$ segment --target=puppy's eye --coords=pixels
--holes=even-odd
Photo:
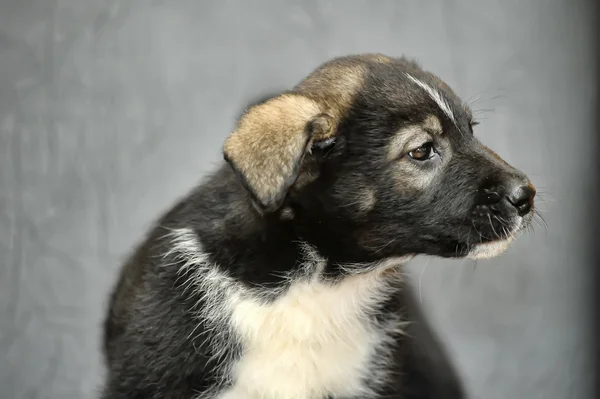
[[[435,151],[433,147],[433,143],[427,143],[409,152],[408,155],[413,159],[419,161],[424,161],[429,159],[433,157],[435,153]]]

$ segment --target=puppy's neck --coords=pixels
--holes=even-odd
[[[346,277],[381,271],[389,269],[387,273],[406,259],[369,259],[356,251],[356,246],[345,242],[328,227],[330,220],[323,224],[317,219],[304,216],[309,210],[295,214],[292,209],[284,206],[279,212],[265,215],[260,213],[253,205],[244,189],[236,180],[235,176],[228,167],[223,167],[203,184],[192,197],[191,203],[183,204],[176,208],[181,215],[176,219],[183,219],[192,223],[190,227],[197,235],[203,251],[209,255],[213,263],[224,269],[234,277],[251,285],[270,286],[279,286],[286,283],[292,275],[298,275],[307,264],[306,256],[317,256],[322,259],[319,273],[322,278],[337,282]]]

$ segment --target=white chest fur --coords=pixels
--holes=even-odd
[[[315,260],[315,264],[305,269],[313,271],[304,278],[294,281],[286,291],[274,301],[266,302],[231,278],[208,267],[200,269],[194,284],[205,292],[204,298],[210,302],[200,316],[217,324],[216,328],[227,328],[242,342],[242,355],[230,366],[231,387],[216,396],[220,399],[324,399],[331,395],[336,397],[371,396],[366,383],[385,378],[385,344],[400,327],[399,321],[384,327],[376,324],[366,315],[389,296],[389,277],[377,271],[360,275],[354,275],[334,284],[326,283],[319,279],[320,261]],[[191,258],[196,269],[199,260],[204,259],[190,233],[181,230],[176,244],[178,251]]]
[[[376,351],[386,338],[383,332],[374,326],[365,315],[365,311],[377,302],[376,288],[379,284],[374,277],[354,276],[338,285],[330,286],[314,281],[293,284],[287,293],[272,304],[262,305],[251,299],[240,301],[233,310],[231,321],[236,332],[241,336],[245,351],[233,369],[233,387],[222,398],[326,398],[329,393],[338,396],[348,396],[368,393],[365,385],[367,374],[375,364]]]

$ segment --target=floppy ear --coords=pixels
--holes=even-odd
[[[226,140],[223,151],[225,159],[235,171],[254,200],[263,211],[272,212],[280,207],[289,189],[297,179],[302,161],[313,140],[325,139],[333,135],[334,126],[333,119],[322,110],[318,103],[304,96],[293,93],[286,93],[250,108],[239,121],[235,130]]]

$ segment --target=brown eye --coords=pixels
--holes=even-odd
[[[433,144],[431,143],[427,143],[418,148],[414,149],[407,154],[413,159],[419,161],[424,161],[429,159],[432,158],[435,152],[433,148]]]

